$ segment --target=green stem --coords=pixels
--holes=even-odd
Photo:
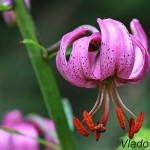
[[[57,132],[62,149],[63,150],[76,150],[76,148],[73,136],[70,130],[69,129],[66,118],[64,112],[59,91],[54,77],[48,60],[42,58],[40,53],[40,49],[37,48],[37,46],[30,44],[26,44],[27,50],[38,81],[48,112],[54,122]],[[37,42],[38,42],[38,40],[36,36],[36,29],[33,22],[31,17],[24,4],[24,0],[14,0],[15,2],[15,13],[17,20],[18,25],[23,38],[24,39],[31,39]]]
[[[59,41],[55,43],[54,44],[47,48],[47,52],[49,56],[50,55],[57,53],[60,45],[60,41]]]

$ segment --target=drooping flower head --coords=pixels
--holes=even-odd
[[[98,18],[97,20],[100,30],[88,25],[84,25],[68,33],[62,37],[59,50],[57,55],[56,60],[57,67],[62,76],[68,81],[73,84],[80,87],[91,88],[98,88],[99,90],[98,96],[96,102],[94,106],[89,112],[85,111],[83,113],[84,121],[89,127],[92,132],[95,131],[96,136],[96,140],[98,140],[100,136],[106,129],[106,124],[108,119],[109,111],[109,105],[110,97],[115,107],[118,120],[122,129],[125,129],[125,125],[124,116],[129,123],[129,138],[133,137],[134,133],[138,132],[142,124],[144,118],[144,114],[142,111],[137,118],[124,104],[121,99],[115,87],[128,83],[136,83],[141,80],[145,77],[149,69],[148,39],[141,25],[137,19],[133,19],[130,25],[132,34],[128,31],[126,27],[121,22],[111,19],[103,19]],[[79,132],[85,136],[88,136],[89,132],[87,130],[79,120],[75,116],[73,120],[75,125]],[[104,111],[100,121],[99,119],[95,126],[92,117],[98,110],[101,106],[102,102],[104,103]],[[66,58],[67,48],[71,45],[72,49],[69,59]],[[124,110],[125,110],[133,117],[129,120],[128,118]],[[91,33],[91,36],[86,35],[87,31]],[[136,118],[136,122],[134,121]]]
[[[13,10],[8,10],[10,11],[4,11],[3,13],[3,17],[5,21],[8,25],[14,25],[16,22],[16,18]],[[13,1],[11,0],[0,0],[0,4],[1,3],[4,5],[13,7]],[[25,4],[26,5],[28,9],[30,9],[31,1],[32,0],[24,0]]]
[[[0,149],[3,150],[39,150],[40,148],[39,144],[37,140],[34,140],[39,137],[39,134],[44,135],[45,139],[51,143],[56,145],[60,145],[59,144],[55,129],[54,124],[51,120],[44,118],[41,117],[37,115],[33,114],[28,115],[26,119],[23,116],[20,110],[14,110],[5,114],[4,113],[3,121],[1,125],[1,127],[11,129],[18,131],[23,134],[28,135],[26,136],[20,136],[22,135],[12,134],[2,130],[0,130]],[[44,148],[47,150],[53,150],[53,148],[49,147]],[[28,137],[28,136],[30,136],[34,138],[36,138],[34,139]]]

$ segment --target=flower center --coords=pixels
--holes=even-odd
[[[96,40],[92,40],[89,45],[89,47],[88,51],[90,52],[94,52],[99,50],[100,42],[101,41]]]

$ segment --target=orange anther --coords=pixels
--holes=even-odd
[[[73,122],[76,128],[81,135],[82,133],[82,135],[87,137],[89,134],[88,130],[84,127],[78,118],[74,117],[73,118]]]
[[[134,136],[135,131],[134,133],[135,122],[133,118],[131,118],[129,122],[129,129],[128,136],[131,140]]]
[[[117,117],[121,128],[124,130],[125,129],[125,125],[124,116],[122,109],[119,107],[117,107],[116,110]]]
[[[87,111],[84,111],[83,114],[84,119],[87,125],[92,132],[95,131],[94,123],[91,117]]]
[[[144,119],[144,112],[140,112],[135,123],[134,132],[137,133],[139,131],[142,126]]]

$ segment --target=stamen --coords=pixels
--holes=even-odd
[[[78,118],[74,117],[73,118],[73,122],[76,128],[81,135],[82,133],[82,135],[87,137],[89,134],[88,130],[84,127]]]
[[[87,125],[92,132],[95,131],[94,123],[91,117],[87,111],[84,111],[83,114],[84,119]]]
[[[139,131],[142,126],[144,119],[144,112],[140,112],[135,123],[134,132],[137,133]]]
[[[134,130],[135,126],[135,122],[133,118],[131,118],[129,122],[129,129],[128,136],[131,140],[134,136],[134,132],[135,134]]]
[[[125,124],[124,115],[121,108],[119,107],[117,107],[116,110],[116,112],[120,126],[124,131],[125,128]]]
[[[114,93],[115,92],[118,100],[123,108],[127,110],[135,119],[136,117],[133,113],[133,112],[128,109],[122,101],[115,87]]]
[[[89,113],[91,117],[98,111],[103,101],[104,97],[104,92],[103,85],[101,85],[99,89],[98,97],[97,98],[96,102],[94,106]]]

